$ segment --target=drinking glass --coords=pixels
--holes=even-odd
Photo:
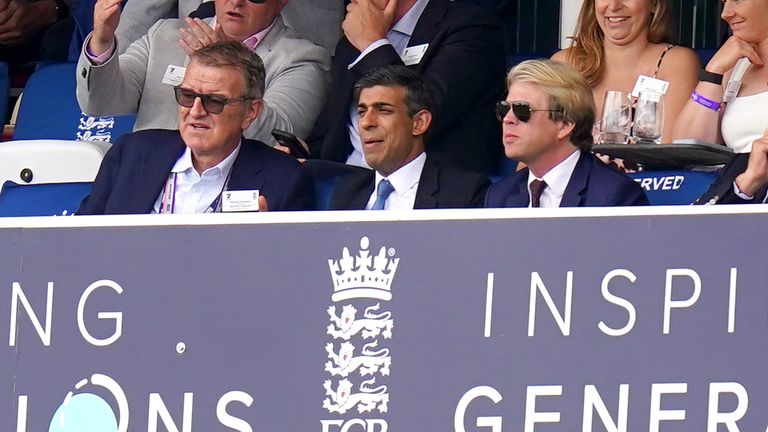
[[[637,102],[633,130],[633,139],[637,142],[651,143],[660,144],[664,126],[664,95],[653,91],[642,91],[639,95]]]
[[[605,95],[602,119],[600,123],[600,143],[615,143],[626,144],[629,140],[631,128],[631,99],[628,93],[619,91],[609,90]]]

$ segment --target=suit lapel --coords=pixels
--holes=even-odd
[[[135,201],[125,200],[125,207],[119,204],[123,212],[150,213],[168,178],[172,168],[183,153],[186,147],[178,131],[166,141],[161,138],[157,141],[157,152],[144,152],[137,169],[134,192]]]
[[[529,170],[526,168],[514,175],[519,176],[519,181],[516,185],[517,190],[508,195],[505,207],[526,207],[530,204],[530,199],[527,185],[527,181],[529,174]]]
[[[262,159],[258,154],[263,150],[259,148],[257,143],[241,138],[242,142],[240,150],[233,164],[227,189],[232,190],[257,189],[262,190],[264,186],[263,178],[258,176],[257,173],[264,169],[264,164]]]
[[[436,196],[439,190],[439,167],[428,155],[423,169],[421,173],[414,203],[414,209],[424,209],[437,208],[437,198]]]
[[[422,71],[424,65],[428,64],[433,52],[433,47],[437,47],[441,44],[435,41],[435,37],[439,29],[442,29],[441,23],[447,13],[449,2],[444,0],[430,0],[420,17],[408,42],[408,47],[418,46],[426,43],[430,44],[420,62],[412,67]]]
[[[591,154],[587,152],[582,151],[561,200],[560,207],[578,207],[582,205],[588,182],[591,172]]]

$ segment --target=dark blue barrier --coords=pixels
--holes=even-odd
[[[705,192],[718,175],[714,172],[672,171],[648,171],[629,174],[644,190],[649,200],[652,205],[687,205],[693,202]]]

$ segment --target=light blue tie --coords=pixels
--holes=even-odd
[[[394,188],[390,182],[386,179],[382,179],[379,183],[377,193],[377,197],[375,201],[371,210],[383,210],[386,201],[388,197],[394,190]]]

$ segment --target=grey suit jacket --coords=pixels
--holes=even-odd
[[[189,60],[179,44],[179,29],[186,25],[181,19],[166,19],[158,22],[141,38],[129,46],[125,53],[113,56],[102,65],[94,66],[86,56],[84,46],[77,67],[77,99],[84,113],[96,116],[120,115],[138,113],[134,130],[155,129],[176,129],[178,124],[178,107],[173,94],[173,86],[162,82],[168,66],[186,66]],[[306,40],[297,38],[279,16],[275,25],[255,50],[265,63],[266,75],[264,101],[264,110],[244,133],[247,138],[275,144],[270,130],[277,128],[290,131],[302,138],[308,135],[324,101],[328,80],[328,67],[322,48]]]

